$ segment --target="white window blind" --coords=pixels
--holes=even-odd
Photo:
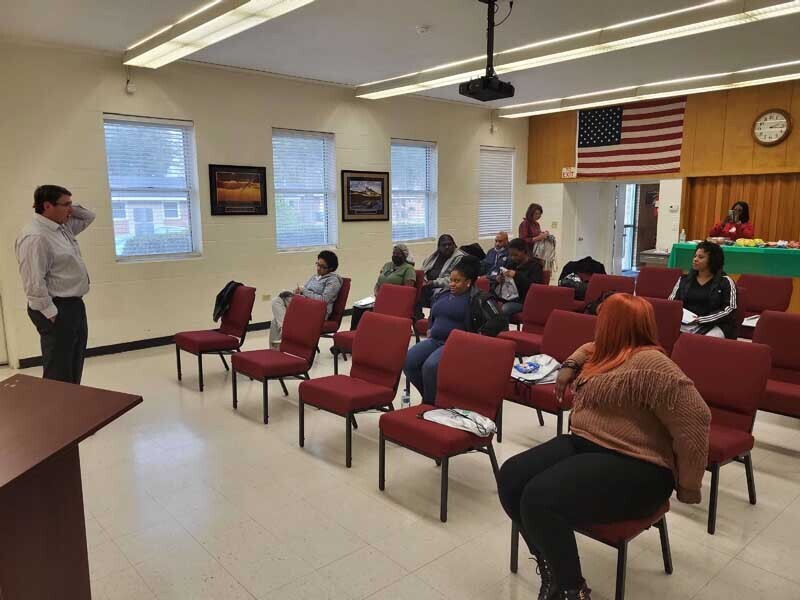
[[[199,245],[196,233],[200,228],[193,227],[191,206],[197,204],[193,127],[191,123],[152,119],[130,118],[105,115],[104,126],[108,175],[114,221],[115,249],[118,258],[184,254],[195,252]],[[167,202],[177,207],[178,218],[171,218],[164,210]]]
[[[403,140],[391,140],[392,234],[393,241],[409,241],[436,237],[438,181],[437,150],[435,143]]]
[[[282,250],[307,247],[336,245],[338,229],[334,135],[324,133],[274,129],[272,138],[276,219],[277,249]]]
[[[514,151],[510,149],[481,146],[480,151],[480,179],[479,186],[480,190],[479,209],[479,237],[493,236],[500,231],[511,232],[513,207],[513,181]]]

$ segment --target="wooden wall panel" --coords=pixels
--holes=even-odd
[[[721,171],[722,163],[726,117],[725,91],[688,97],[686,114],[692,114],[696,122],[693,136],[689,139],[685,137],[682,150],[682,171]],[[688,164],[683,154],[687,150],[693,160]]]
[[[769,109],[779,107],[787,107],[786,110],[791,110],[793,93],[796,83],[791,81],[768,86],[760,86],[754,89],[758,91],[759,95],[756,107],[756,115],[760,114]],[[771,172],[786,165],[788,143],[796,136],[792,135],[789,139],[775,147],[765,147],[758,144],[753,144],[752,166],[754,171]],[[796,113],[799,120],[800,113]],[[800,94],[800,87],[797,93]]]
[[[800,240],[800,173],[771,174],[691,178],[687,180],[682,207],[681,227],[686,229],[687,239],[705,239],[714,224],[722,220],[733,203],[740,200],[748,201],[756,236],[768,241],[783,240]]]
[[[575,146],[577,134],[577,114],[573,111],[544,115],[530,119],[529,130],[528,169],[528,183],[561,181],[561,168],[575,165]]]

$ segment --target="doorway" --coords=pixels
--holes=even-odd
[[[659,183],[655,182],[645,183],[617,183],[615,198],[616,202],[612,270],[614,274],[635,277],[641,264],[640,253],[656,248],[658,213]]]

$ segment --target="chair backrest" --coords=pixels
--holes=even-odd
[[[327,307],[325,302],[295,295],[287,308],[281,338],[280,351],[305,359],[310,366],[313,362],[325,318]]]
[[[327,320],[335,323],[338,330],[338,328],[344,315],[351,285],[351,278],[342,278],[342,284],[340,290],[334,303],[329,317]]]
[[[633,294],[635,287],[635,279],[631,277],[599,274],[595,274],[589,279],[585,300],[588,303],[596,301],[606,292],[620,292]]]
[[[480,290],[487,293],[490,291],[490,281],[486,276],[478,277],[475,283],[476,287]]]
[[[551,270],[545,269],[544,271],[543,269],[542,284],[545,285],[550,285],[552,274]]]
[[[417,292],[416,297],[416,303],[420,303],[425,277],[425,271],[418,269],[414,271],[416,276],[415,283],[415,288]]]
[[[785,312],[790,304],[793,288],[793,282],[791,278],[787,277],[770,276],[750,274],[742,274],[737,281],[737,285],[746,288],[748,292],[745,299],[739,299],[747,315],[758,314],[766,310]]]
[[[373,312],[367,312],[362,316],[354,338],[350,376],[387,388],[396,389],[399,382],[408,349],[408,333],[411,326],[411,317],[404,318]],[[407,288],[413,292],[413,288]]]
[[[770,369],[770,349],[767,345],[717,338],[694,334],[685,334],[680,337],[673,350],[672,359],[693,382],[712,412],[712,424],[720,425],[751,433],[757,408],[762,402]],[[735,371],[735,378],[730,377]]]
[[[653,306],[658,333],[658,340],[660,344],[668,354],[671,354],[673,348],[681,333],[680,329],[682,320],[683,303],[681,301],[656,298],[644,297]]]
[[[668,299],[675,286],[682,275],[682,270],[678,268],[650,267],[645,267],[639,271],[638,277],[636,278],[635,289],[636,295],[651,298],[655,298]]]
[[[446,408],[460,408],[472,410],[492,419],[496,419],[502,400],[506,385],[509,380],[515,357],[515,346],[512,341],[455,330],[449,334],[439,365],[437,380],[436,406]]]
[[[252,318],[252,310],[254,305],[256,288],[241,285],[234,290],[230,305],[227,311],[221,316],[221,324],[219,328],[220,332],[240,338],[244,338],[249,323]]]
[[[753,335],[753,342],[765,344],[771,348],[772,366],[771,378],[777,380],[796,384],[800,384],[800,314],[766,310],[762,312]]]
[[[532,284],[529,289],[524,302],[522,315],[523,331],[531,333],[543,333],[545,325],[552,312],[557,309],[570,310],[574,299],[574,288]]]
[[[410,286],[390,284],[382,284],[376,295],[373,311],[376,313],[404,318],[411,318],[413,314],[414,306],[416,298],[416,290]]]
[[[562,310],[554,310],[547,321],[544,331],[541,351],[561,362],[570,356],[580,346],[594,340],[597,317],[591,315]]]

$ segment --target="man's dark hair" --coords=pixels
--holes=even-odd
[[[714,275],[715,275],[723,269],[724,263],[724,254],[722,249],[718,244],[707,241],[703,241],[698,244],[696,250],[702,250],[706,252],[708,256],[708,262],[709,268]]]
[[[44,185],[37,187],[34,193],[34,204],[35,212],[41,214],[44,210],[44,203],[47,202],[54,205],[56,204],[62,195],[72,196],[72,193],[64,187],[53,185]]]
[[[741,223],[745,223],[749,222],[749,204],[743,201],[739,201],[733,204],[732,209],[739,205],[742,209],[741,216]]]
[[[333,272],[337,270],[338,266],[338,259],[337,255],[333,252],[328,250],[323,250],[318,254],[317,259],[323,259],[328,266],[329,271]]]
[[[453,267],[452,271],[457,271],[463,275],[465,279],[471,280],[474,284],[478,277],[480,272],[480,262],[477,258],[470,255],[466,255]]]
[[[527,245],[523,239],[519,238],[515,238],[510,241],[508,245],[509,249],[514,249],[524,253],[528,252],[527,251]]]

